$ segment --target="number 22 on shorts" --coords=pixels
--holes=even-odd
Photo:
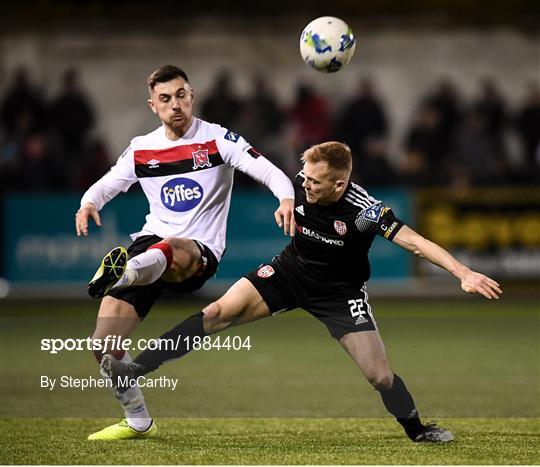
[[[364,308],[364,300],[362,299],[352,299],[347,301],[350,307],[351,316],[356,317],[360,315],[365,315],[366,311]]]

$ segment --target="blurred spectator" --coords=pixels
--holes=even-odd
[[[516,127],[522,141],[523,149],[527,167],[527,170],[531,170],[537,174],[540,169],[540,87],[537,82],[532,82],[529,86],[528,93],[522,106],[518,112],[515,121]]]
[[[245,99],[236,128],[238,132],[261,153],[278,165],[281,169],[285,170],[286,161],[283,152],[279,150],[279,133],[284,123],[285,115],[280,106],[276,97],[269,87],[265,79],[260,73],[253,77],[250,95]],[[235,177],[235,183],[259,188],[261,184],[239,172]]]
[[[110,157],[106,144],[100,138],[94,138],[89,141],[82,156],[78,169],[75,173],[71,184],[71,188],[78,191],[86,190],[90,186],[107,172],[111,166]]]
[[[455,149],[451,170],[454,175],[459,174],[459,178],[466,177],[466,181],[454,179],[454,183],[460,185],[498,183],[505,181],[507,170],[505,162],[493,139],[486,114],[474,107],[459,130],[456,138]]]
[[[415,184],[424,185],[430,183],[436,183],[441,177],[443,155],[446,153],[445,143],[441,135],[441,123],[442,117],[440,111],[430,102],[426,102],[421,105],[416,115],[412,126],[406,136],[404,147],[404,155],[401,168],[403,175],[403,181],[408,184]]]
[[[285,114],[281,109],[277,99],[273,93],[269,88],[265,79],[260,75],[253,77],[251,93],[244,101],[237,126],[237,131],[264,154],[268,154],[272,151],[274,139],[276,135],[281,129],[284,122]]]
[[[244,109],[244,113],[255,119],[250,122],[254,131],[258,131],[258,135],[254,133],[254,137],[258,140],[277,133],[281,129],[283,123],[284,114],[279,105],[277,98],[268,86],[267,80],[260,74],[253,77],[252,84],[252,93],[245,102]]]
[[[486,122],[487,131],[492,138],[494,143],[502,145],[504,129],[507,120],[506,111],[506,104],[494,80],[490,78],[486,78],[480,82],[480,94],[474,104],[476,111],[483,115]]]
[[[540,85],[535,82],[530,85],[526,98],[514,116],[513,123],[522,143],[524,156],[523,172],[511,172],[504,145],[508,120],[506,101],[492,78],[481,81],[479,95],[470,102],[471,113],[466,115],[458,90],[449,79],[438,81],[433,91],[424,96],[404,139],[402,160],[396,171],[389,163],[388,144],[390,130],[385,108],[371,79],[359,80],[356,94],[343,107],[339,115],[334,116],[329,101],[307,83],[298,83],[294,102],[288,113],[282,109],[265,76],[261,74],[253,75],[250,94],[244,101],[235,94],[230,73],[222,70],[201,106],[201,114],[210,121],[219,121],[233,131],[240,133],[258,150],[271,159],[292,178],[300,169],[299,154],[313,144],[330,139],[338,139],[349,144],[355,157],[353,180],[370,185],[382,185],[398,181],[412,186],[442,183],[457,186],[515,181],[537,181],[540,173]],[[14,71],[12,83],[5,87],[0,106],[0,191],[84,189],[110,167],[109,153],[103,141],[92,136],[95,119],[93,106],[80,87],[77,70],[69,69],[64,72],[60,92],[53,102],[47,103],[41,90],[32,84],[27,71],[23,67]],[[238,172],[235,185],[252,186],[252,180]]]
[[[88,133],[94,125],[95,120],[94,113],[91,103],[84,94],[80,87],[78,71],[72,67],[64,72],[62,80],[62,87],[58,96],[52,103],[50,112],[51,116],[51,123],[53,131],[57,132],[63,147],[63,151],[71,165],[76,165],[82,155],[87,142]]]
[[[361,158],[355,160],[353,167],[353,181],[357,181],[363,184],[370,185],[384,185],[396,183],[400,179],[389,163],[386,151],[387,146],[384,140],[372,138],[365,145],[363,154]]]
[[[378,181],[373,183],[384,183],[391,178],[391,174],[385,177],[386,169],[391,167],[385,161],[385,150],[388,127],[386,113],[382,103],[376,92],[371,79],[365,78],[359,82],[357,93],[353,100],[346,104],[341,115],[337,120],[335,133],[338,140],[345,142],[351,147],[354,160],[353,169],[353,176],[360,177],[367,182],[368,173],[373,175]],[[362,174],[356,173],[361,169]]]
[[[44,115],[44,101],[42,96],[42,92],[31,84],[29,75],[25,68],[21,67],[15,70],[13,82],[8,86],[6,94],[3,99],[1,105],[1,120],[4,130],[6,139],[11,141],[23,138],[27,135],[38,130],[43,127]]]
[[[295,152],[299,154],[312,145],[328,140],[331,134],[330,111],[329,104],[325,98],[317,94],[311,86],[305,83],[299,83],[297,87],[296,97],[290,113],[292,125],[294,129],[294,138],[293,143]]]
[[[434,92],[426,97],[425,101],[438,115],[437,127],[433,130],[438,132],[439,146],[437,154],[432,154],[432,161],[444,159],[448,154],[452,145],[454,135],[462,120],[462,105],[461,100],[454,84],[450,79],[443,79],[437,84]]]
[[[506,163],[508,156],[505,134],[507,126],[508,119],[505,101],[495,81],[491,78],[484,78],[480,83],[480,94],[473,104],[475,111],[481,115],[485,121],[487,133],[492,142],[492,149],[496,154],[497,164],[503,164],[510,172],[510,165]]]
[[[6,139],[0,141],[0,194],[11,191],[16,183],[17,162],[19,146],[15,141]]]
[[[15,191],[49,191],[67,189],[65,165],[62,162],[62,158],[57,156],[61,153],[61,149],[55,145],[55,141],[42,131],[31,134],[21,145],[18,157],[16,175],[12,189]]]
[[[240,112],[242,108],[242,102],[236,95],[233,90],[230,73],[224,69],[219,74],[213,87],[209,94],[202,102],[201,110],[202,118],[212,123],[219,122],[219,124],[233,131],[237,131],[236,126],[238,122]]]

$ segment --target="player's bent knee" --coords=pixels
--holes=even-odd
[[[203,323],[205,331],[209,334],[215,333],[224,328],[224,326],[220,324],[221,312],[221,307],[217,302],[213,302],[202,310],[203,312]]]
[[[199,267],[200,259],[200,251],[191,239],[170,237],[165,239],[161,243],[167,245],[171,248],[172,254],[172,260],[164,274],[164,279],[169,280],[182,281],[196,273]]]
[[[172,250],[174,254],[174,259],[177,261],[182,259],[185,260],[189,260],[193,261],[198,259],[200,255],[200,252],[194,241],[189,239],[172,237],[164,238],[161,243],[168,245]]]
[[[232,321],[230,317],[225,314],[220,302],[213,302],[202,310],[204,315],[203,317],[204,329],[208,334],[212,334],[220,331],[224,329],[230,325]]]
[[[208,321],[209,321],[217,319],[220,315],[221,308],[218,302],[213,302],[207,306],[202,310],[204,315],[203,320]]]
[[[393,374],[390,372],[375,372],[367,376],[369,381],[373,385],[376,390],[381,391],[385,391],[391,389],[393,384]]]

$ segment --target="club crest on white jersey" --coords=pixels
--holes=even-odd
[[[192,152],[193,158],[193,165],[192,169],[194,170],[199,168],[210,167],[212,166],[212,163],[210,162],[208,149],[205,149],[201,150],[197,150],[199,151]]]

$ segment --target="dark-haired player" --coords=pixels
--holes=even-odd
[[[240,136],[220,126],[194,117],[192,111],[194,92],[184,71],[175,66],[166,65],[153,72],[148,78],[149,106],[163,124],[149,134],[135,137],[110,171],[84,193],[76,217],[76,231],[79,236],[88,234],[88,219],[92,218],[97,225],[101,225],[98,211],[121,191],[125,192],[134,182],[139,182],[149,202],[149,213],[140,233],[132,235],[134,241],[127,251],[122,247],[116,247],[107,254],[88,287],[90,296],[102,299],[93,339],[100,340],[109,334],[126,338],[147,314],[164,289],[179,293],[187,293],[197,290],[214,275],[225,248],[226,227],[235,168],[240,170],[268,187],[281,202],[274,217],[287,234],[293,234],[293,186],[285,174],[257,152]],[[154,435],[156,428],[146,408],[141,389],[136,386],[127,391],[115,394],[123,406],[126,419],[89,436],[90,440],[139,438]],[[117,351],[114,355],[123,362],[132,361],[128,353]],[[102,351],[95,351],[96,357],[101,362]]]
[[[311,147],[301,156],[305,166],[294,181],[296,234],[280,255],[238,281],[219,299],[163,335],[164,339],[180,336],[205,336],[225,328],[269,316],[274,313],[301,307],[325,324],[332,335],[355,361],[367,379],[379,392],[386,408],[400,423],[411,440],[418,442],[447,442],[453,440],[452,433],[435,425],[423,425],[414,402],[402,379],[391,370],[367,295],[366,283],[370,276],[368,252],[375,236],[379,235],[445,269],[457,278],[466,293],[478,293],[489,299],[497,299],[502,292],[497,282],[468,268],[439,246],[419,235],[401,222],[387,206],[372,197],[361,187],[349,181],[352,163],[350,149],[342,143],[328,142]],[[166,361],[180,357],[188,352],[187,347],[171,350],[144,351],[130,364],[119,363],[113,356],[105,355],[101,367],[115,382],[119,376],[131,378],[149,373]]]

